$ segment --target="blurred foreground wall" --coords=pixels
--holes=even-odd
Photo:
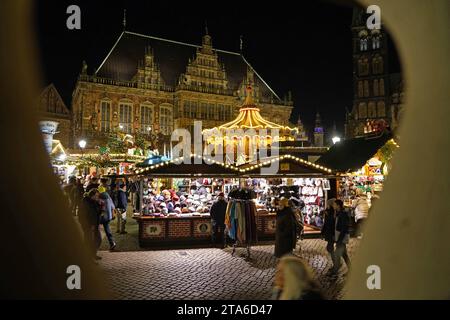
[[[32,1],[18,0],[0,1],[0,91],[1,175],[0,192],[1,196],[0,223],[0,298],[108,298],[108,292],[104,289],[101,274],[88,258],[83,246],[81,238],[51,169],[34,112],[39,83],[32,15]],[[81,290],[68,290],[66,283],[67,276],[66,271],[69,265],[78,265],[81,269]]]
[[[381,0],[363,0],[363,5],[377,4],[381,9],[381,19],[387,25],[399,52],[404,72],[406,86],[405,90],[406,98],[404,117],[400,133],[401,145],[393,161],[393,169],[388,178],[381,199],[376,204],[354,263],[354,267],[348,285],[347,299],[450,299],[450,111],[450,69],[449,65],[450,51],[450,1],[446,0]],[[369,290],[366,283],[369,276],[366,272],[368,265],[378,265],[381,270],[381,290]]]

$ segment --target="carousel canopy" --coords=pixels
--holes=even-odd
[[[318,164],[332,168],[337,171],[343,173],[352,172],[358,170],[365,165],[367,161],[373,157],[381,147],[382,147],[392,138],[392,134],[388,132],[384,132],[380,135],[363,137],[345,140],[334,145],[320,158],[317,161]]]
[[[243,129],[244,130],[253,129],[257,130],[262,129],[279,129],[284,134],[293,134],[297,129],[286,126],[280,125],[269,121],[263,118],[260,113],[260,110],[253,100],[252,95],[252,89],[249,85],[247,88],[247,95],[244,103],[241,107],[237,118],[232,121],[211,129],[204,130],[205,133],[213,133],[218,131],[224,135],[226,134],[226,131],[231,130]]]

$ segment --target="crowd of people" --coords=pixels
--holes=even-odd
[[[116,232],[120,234],[127,234],[125,229],[127,218],[128,197],[127,190],[127,181],[120,179],[112,181],[107,178],[99,178],[94,175],[89,176],[85,179],[77,178],[73,176],[69,178],[68,184],[63,187],[64,193],[68,199],[71,213],[78,218],[83,234],[86,245],[89,249],[93,259],[98,260],[102,258],[96,254],[102,242],[100,226],[102,226],[109,243],[110,251],[112,251],[117,247],[109,224],[112,220],[117,219],[116,228]]]

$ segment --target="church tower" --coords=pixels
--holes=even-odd
[[[389,123],[387,108],[389,104],[389,100],[390,92],[389,88],[387,35],[383,28],[371,30],[367,28],[366,23],[368,16],[362,8],[353,8],[352,30],[353,46],[353,76],[354,96],[352,110],[347,116],[346,129],[346,137],[350,138],[367,133],[367,122],[372,123],[375,121],[384,120]]]
[[[324,130],[321,123],[321,118],[319,113],[317,112],[316,116],[314,132],[314,146],[317,147],[323,147],[324,145]]]

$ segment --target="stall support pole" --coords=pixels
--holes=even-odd
[[[139,180],[139,213],[142,214],[143,202],[143,177],[140,177]]]

